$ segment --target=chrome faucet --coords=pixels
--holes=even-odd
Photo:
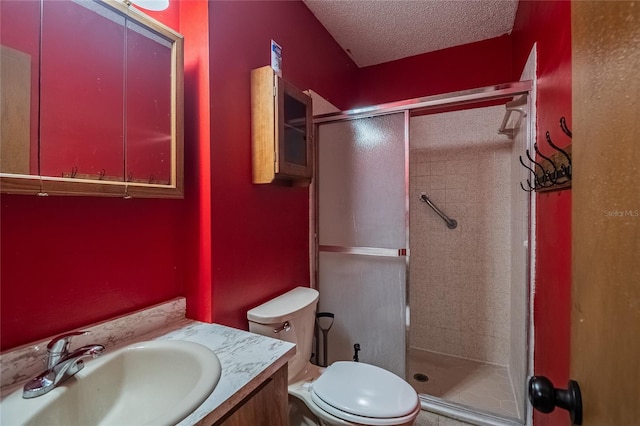
[[[70,353],[69,349],[71,337],[81,335],[89,334],[89,332],[83,331],[77,331],[58,336],[51,340],[47,346],[47,370],[35,377],[26,384],[23,389],[23,398],[27,399],[36,397],[47,393],[72,376],[79,372],[84,366],[83,358],[90,357],[95,358],[101,354],[104,350],[104,346],[95,344],[83,346]]]

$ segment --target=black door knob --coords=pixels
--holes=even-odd
[[[582,425],[582,402],[580,389],[577,382],[570,380],[568,384],[568,389],[556,389],[547,377],[541,376],[534,376],[529,379],[528,393],[529,399],[533,407],[537,410],[544,413],[549,413],[553,411],[555,407],[559,407],[569,411],[572,424],[577,425]]]

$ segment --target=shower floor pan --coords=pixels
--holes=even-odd
[[[509,377],[509,373],[506,367],[481,362],[418,349],[409,350],[408,364],[409,370],[408,380],[418,393],[433,396],[447,401],[509,418],[518,418],[519,414]]]

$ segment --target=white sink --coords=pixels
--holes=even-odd
[[[24,425],[83,425],[174,425],[189,415],[209,396],[217,384],[221,374],[221,365],[215,353],[200,344],[183,341],[151,341],[130,345],[86,362],[84,369],[48,393],[32,399],[22,399],[22,388],[11,394],[0,403],[0,422],[3,426]]]

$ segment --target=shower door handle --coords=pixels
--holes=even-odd
[[[556,406],[569,411],[571,420],[573,425],[582,425],[582,399],[579,385],[576,381],[570,380],[568,384],[568,389],[561,389],[555,388],[550,380],[544,376],[534,376],[529,379],[528,392],[529,400],[534,408],[539,411],[545,413],[550,413],[554,410]]]

